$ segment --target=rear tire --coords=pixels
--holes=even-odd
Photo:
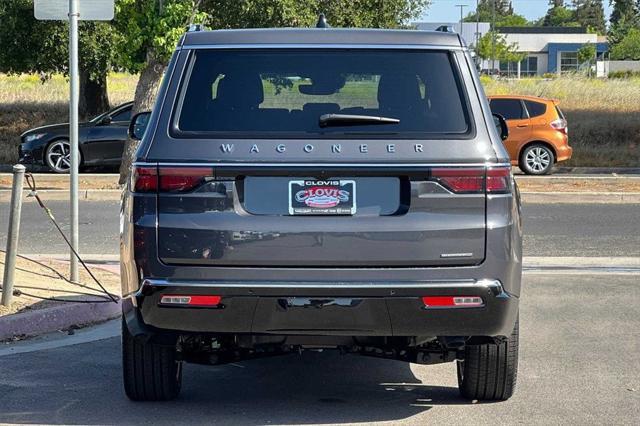
[[[513,332],[506,341],[498,344],[493,343],[474,345],[467,345],[465,349],[465,361],[457,361],[458,383],[461,395],[465,398],[473,400],[496,401],[505,401],[513,395],[516,383],[518,362],[518,342],[519,326],[517,320]]]
[[[148,342],[139,341],[131,335],[124,320],[122,320],[122,339],[123,373],[125,393],[133,401],[160,401],[174,399],[180,392],[182,376],[182,363],[176,360],[176,349],[173,347],[156,345]]]
[[[525,174],[532,175],[543,175],[550,174],[553,168],[555,161],[555,155],[552,149],[546,145],[541,143],[534,143],[534,144],[527,146],[522,152],[519,159],[519,167]]]

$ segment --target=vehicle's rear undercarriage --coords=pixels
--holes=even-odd
[[[343,354],[353,354],[383,358],[421,364],[435,364],[449,362],[464,358],[464,349],[467,344],[497,343],[504,339],[489,337],[464,337],[460,336],[448,337],[414,336],[410,337],[330,336],[314,336],[296,335],[292,336],[236,334],[227,335],[182,335],[178,337],[176,345],[179,359],[191,363],[216,365],[252,359],[312,351],[337,350]]]

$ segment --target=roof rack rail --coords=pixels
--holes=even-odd
[[[451,25],[441,25],[434,30],[440,32],[454,33],[456,32],[453,26]]]

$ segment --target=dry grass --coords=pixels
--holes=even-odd
[[[17,161],[17,150],[21,133],[31,128],[43,125],[68,121],[68,93],[69,89],[68,80],[60,75],[55,75],[49,80],[42,83],[38,75],[23,75],[11,76],[0,74],[0,164],[13,163]],[[133,99],[137,77],[126,74],[112,74],[108,81],[109,98],[112,105],[116,105]]]
[[[578,166],[640,166],[640,79],[622,79],[600,80],[572,77],[549,80],[535,79],[511,80],[500,80],[482,79],[488,94],[527,94],[560,99],[562,108],[569,122],[571,144],[574,148],[574,158],[565,165]],[[20,133],[30,128],[46,124],[67,121],[68,82],[61,76],[56,76],[43,84],[36,75],[9,76],[0,75],[0,163],[12,163],[16,161]],[[112,74],[109,78],[109,96],[113,106],[133,98],[137,76],[122,74]]]
[[[538,96],[559,99],[561,108],[565,114],[569,124],[569,133],[570,143],[574,149],[572,159],[563,165],[576,166],[640,166],[640,78],[599,80],[582,78],[575,76],[569,78],[550,79],[494,80],[483,78],[483,83],[488,94],[517,94]]]

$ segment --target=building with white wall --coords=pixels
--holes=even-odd
[[[608,44],[600,39],[597,34],[587,33],[586,28],[576,27],[508,27],[496,29],[503,35],[508,43],[517,43],[518,51],[528,55],[520,64],[522,76],[539,76],[549,72],[559,74],[579,71],[580,64],[578,60],[578,50],[585,45],[591,44],[595,46],[597,59],[601,59],[608,50]],[[501,74],[513,75],[517,69],[517,64],[501,62],[499,66]]]
[[[503,27],[496,30],[503,35],[508,43],[517,43],[518,51],[526,54],[525,59],[520,62],[518,71],[518,64],[514,63],[495,61],[494,69],[502,75],[511,76],[541,76],[548,73],[560,74],[578,71],[580,66],[577,52],[583,45],[592,44],[596,46],[597,57],[600,61],[608,50],[608,45],[602,37],[587,32],[586,28],[576,27]],[[477,39],[489,32],[491,25],[487,22],[464,22],[461,29],[459,22],[417,22],[413,25],[419,30],[434,30],[441,26],[448,26],[453,27],[454,31],[459,32],[470,48],[474,47]],[[481,67],[486,73],[491,67],[490,61],[483,61]]]

